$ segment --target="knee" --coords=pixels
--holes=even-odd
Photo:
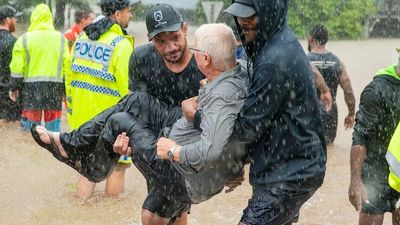
[[[123,132],[127,132],[132,125],[132,121],[133,122],[135,117],[131,114],[126,112],[118,112],[120,113],[116,113],[110,117],[108,121],[108,125],[118,134],[122,133]]]

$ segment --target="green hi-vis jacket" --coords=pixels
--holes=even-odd
[[[66,69],[66,60],[69,54],[67,43],[62,33],[55,30],[53,24],[52,14],[48,6],[44,4],[39,4],[33,11],[30,19],[31,23],[26,33],[19,37],[14,46],[12,54],[12,60],[10,64],[11,76],[15,79],[21,81],[22,85],[24,108],[33,109],[61,109],[61,97],[63,94],[63,88],[54,89],[55,86],[62,86],[64,82],[64,76]],[[46,100],[48,96],[53,96],[57,100],[52,99]],[[52,89],[57,90],[57,93],[48,94],[48,92],[53,92]],[[25,103],[28,101],[38,102],[36,103]],[[41,98],[43,102],[36,101]],[[53,102],[50,106],[47,102]]]
[[[78,38],[72,47],[71,56],[68,61],[68,68],[70,69],[67,75],[65,84],[67,97],[67,110],[68,124],[71,129],[75,129],[104,110],[114,105],[129,92],[128,85],[128,67],[130,55],[133,51],[134,41],[133,37],[125,35],[121,27],[115,23],[102,33],[99,31],[105,28],[101,25],[107,18],[96,23],[89,25],[91,29],[102,34],[97,39],[93,40],[89,38],[86,29]]]

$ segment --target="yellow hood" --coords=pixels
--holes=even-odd
[[[49,8],[46,4],[40,4],[36,6],[31,15],[31,23],[28,29],[28,31],[41,30],[54,30],[53,19],[52,14]]]

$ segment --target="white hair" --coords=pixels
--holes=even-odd
[[[216,68],[220,70],[225,71],[229,69],[236,64],[236,40],[232,29],[228,26],[222,23],[215,23],[213,24],[206,24],[202,25],[196,30],[195,35],[195,40],[197,48],[208,53],[211,56],[213,65]]]

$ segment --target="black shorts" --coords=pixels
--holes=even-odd
[[[148,194],[143,204],[142,208],[150,211],[158,216],[165,218],[171,218],[174,220],[178,217],[184,212],[189,212],[191,204],[189,199],[185,200],[186,199],[175,199],[169,198],[163,194],[160,190],[155,187],[150,187]]]
[[[243,211],[243,215],[241,219],[241,222],[247,225],[262,225],[266,224],[271,225],[289,225],[297,220],[299,210],[303,203],[307,201],[312,196],[315,191],[297,192],[289,191],[273,187],[263,187],[259,188],[254,188],[253,191],[252,198],[249,200],[248,205]]]
[[[400,194],[396,191],[390,187],[388,183],[382,183],[374,181],[364,181],[365,186],[366,186],[369,204],[365,203],[362,203],[361,212],[369,214],[382,214],[386,212],[393,212],[395,209],[395,203],[400,199]]]

